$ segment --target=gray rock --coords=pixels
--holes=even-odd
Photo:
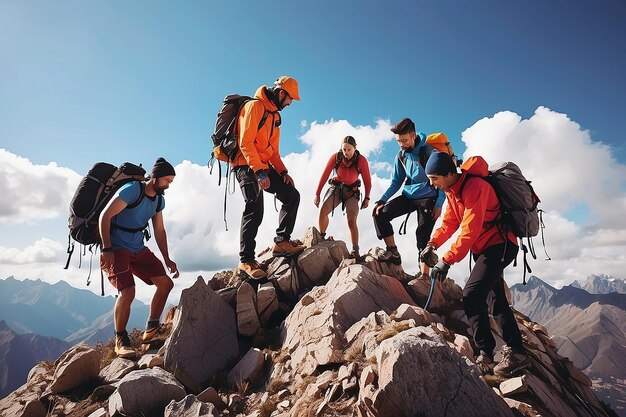
[[[325,283],[329,279],[336,267],[328,248],[319,245],[310,248],[306,248],[298,258],[297,263],[298,267],[309,279],[313,285],[320,285]]]
[[[263,353],[258,348],[254,348],[249,350],[246,354],[229,373],[227,379],[229,386],[235,388],[241,387],[243,383],[249,381],[253,381],[262,371],[265,358]]]
[[[256,300],[256,294],[250,283],[245,282],[237,289],[237,307],[236,311],[238,332],[242,335],[247,336],[252,336],[256,334],[261,326],[257,311]]]
[[[184,387],[168,372],[158,367],[156,368],[134,371],[127,375],[121,380],[117,389],[109,399],[108,408],[109,414],[113,415],[117,412],[122,414],[131,415],[142,415],[149,416],[162,414],[164,409],[172,400],[179,401],[183,399],[186,395]]]
[[[257,295],[257,302],[258,314],[263,324],[267,323],[271,317],[274,312],[278,310],[279,306],[279,302],[277,296],[276,291],[272,283],[265,283],[258,288]]]
[[[378,389],[370,400],[379,417],[442,416],[475,417],[490,416],[513,416],[506,403],[481,381],[479,373],[472,367],[455,351],[449,348],[444,340],[430,328],[419,327],[404,331],[382,342],[376,351],[378,367]]]
[[[79,386],[97,377],[100,369],[100,354],[94,349],[86,345],[80,344],[73,347],[61,355],[55,362],[55,370],[53,380],[44,393],[43,396],[50,394],[60,393]]]
[[[199,401],[195,396],[190,394],[180,401],[176,402],[173,400],[165,407],[164,417],[218,417],[219,413],[213,404]]]
[[[208,380],[218,371],[222,370],[235,358],[239,355],[235,313],[217,294],[206,285],[202,279],[198,279],[194,285],[182,291],[179,307],[176,312],[179,318],[166,345],[164,368],[173,373],[179,370],[188,376],[198,385],[204,384]]]
[[[115,358],[111,363],[101,370],[98,376],[108,383],[121,379],[137,367],[134,361],[122,358]]]

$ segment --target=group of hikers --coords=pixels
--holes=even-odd
[[[475,264],[463,290],[464,309],[473,335],[475,362],[482,372],[511,375],[529,366],[519,330],[505,294],[503,271],[519,252],[516,235],[489,224],[498,216],[499,201],[494,190],[481,176],[487,175],[488,165],[481,156],[471,157],[459,167],[454,156],[446,152],[438,152],[425,142],[425,136],[417,131],[411,119],[405,118],[390,128],[401,149],[394,161],[393,175],[389,188],[373,205],[373,220],[378,238],[385,242],[386,249],[379,257],[380,261],[401,265],[401,257],[395,242],[392,219],[415,212],[419,213],[416,234],[417,252],[420,262],[418,277],[433,277],[440,281],[445,280],[450,266],[461,261],[471,251]],[[165,206],[164,193],[176,176],[174,166],[160,157],[152,168],[150,179],[143,185],[136,181],[123,185],[102,211],[98,220],[102,244],[100,265],[119,294],[114,307],[115,351],[119,357],[135,357],[126,328],[135,291],[134,275],[156,289],[142,341],[148,344],[161,329],[160,318],[173,282],[154,253],[144,245],[144,234],[140,230],[151,219],[157,245],[173,278],[179,275],[177,265],[170,259],[162,212]],[[300,201],[300,194],[279,153],[281,111],[300,99],[298,83],[293,77],[280,76],[272,86],[260,86],[252,99],[243,105],[236,119],[238,147],[235,157],[229,161],[242,193],[245,204],[241,221],[238,271],[255,280],[266,279],[267,273],[255,258],[256,236],[264,214],[264,191],[274,195],[282,204],[272,248],[273,256],[296,256],[304,250],[304,246],[291,240]],[[369,208],[371,181],[368,161],[358,152],[355,138],[347,135],[342,141],[340,151],[331,155],[320,178],[313,202],[319,209],[318,229],[326,239],[330,213],[340,205],[345,209],[352,245],[351,258],[360,258],[357,221],[358,210]],[[506,345],[501,352],[502,358],[498,364],[494,362],[495,339],[491,331],[487,298],[492,291],[495,297],[492,314],[501,327]],[[449,250],[439,259],[436,252],[460,227],[462,231]],[[447,204],[440,228],[432,232],[445,200]],[[321,193],[328,180],[329,186],[322,200]],[[135,203],[142,191],[146,196]],[[361,202],[361,185],[365,187]],[[401,189],[401,194],[392,198]]]

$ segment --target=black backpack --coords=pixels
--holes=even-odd
[[[360,156],[359,150],[355,150],[355,153],[351,162],[348,168],[352,168],[354,167],[357,171],[360,176],[361,172],[358,165],[358,164]],[[336,173],[344,158],[344,157],[342,150],[338,151],[336,155],[334,169],[335,173]]]
[[[74,247],[72,239],[85,247],[88,247],[93,256],[93,247],[101,245],[98,221],[102,210],[121,186],[132,181],[139,181],[142,185],[146,175],[146,171],[143,167],[127,162],[118,167],[105,162],[98,162],[90,169],[85,177],[80,182],[70,203],[70,212],[68,220],[69,233],[68,238],[68,257],[64,269],[68,269]],[[144,195],[142,191],[139,200],[126,207],[133,208],[140,204]],[[87,282],[88,286],[90,282],[91,267]],[[102,281],[102,295],[104,295],[104,285]]]
[[[236,122],[244,104],[251,100],[259,100],[251,97],[235,94],[230,94],[224,98],[222,106],[217,115],[214,132],[211,136],[214,150],[212,156],[220,160],[228,162],[234,159],[238,149],[238,137],[236,133],[237,126]],[[260,129],[266,121],[268,114],[266,109],[257,129]]]

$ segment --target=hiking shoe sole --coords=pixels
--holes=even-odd
[[[302,251],[295,253],[284,251],[279,252],[273,251],[272,254],[275,257],[295,257],[299,256],[302,252]]]
[[[267,274],[255,277],[249,274],[243,270],[239,269],[238,272],[239,275],[244,279],[249,279],[255,281],[259,281],[266,280],[267,278]]]

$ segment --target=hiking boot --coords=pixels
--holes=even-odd
[[[352,250],[349,254],[347,258],[350,259],[354,259],[358,260],[360,257],[359,250]]]
[[[500,362],[495,366],[493,370],[495,374],[509,377],[522,370],[530,366],[530,361],[525,353],[516,352],[509,347],[505,346],[501,352],[502,358]]]
[[[115,346],[114,350],[118,357],[122,358],[131,359],[136,357],[136,351],[132,346],[127,332],[125,331],[120,334],[116,333]]]
[[[163,335],[164,325],[157,322],[155,323],[157,324],[149,324],[143,334],[142,338],[142,342],[144,343],[148,343],[155,339],[155,337]]]
[[[493,374],[493,369],[496,364],[493,360],[493,357],[481,352],[481,353],[476,360],[475,364],[483,375]]]
[[[272,251],[273,256],[288,256],[300,254],[304,250],[305,246],[296,244],[292,241],[284,240],[279,242],[275,242],[273,246]]]
[[[245,262],[241,262],[238,266],[238,272],[242,272],[251,278],[255,280],[259,280],[267,277],[267,273],[262,269],[260,265],[256,260]]]
[[[401,263],[401,256],[398,251],[396,247],[392,247],[394,248],[387,248],[380,256],[379,254],[378,260],[382,262],[388,262],[396,265],[400,265]]]

